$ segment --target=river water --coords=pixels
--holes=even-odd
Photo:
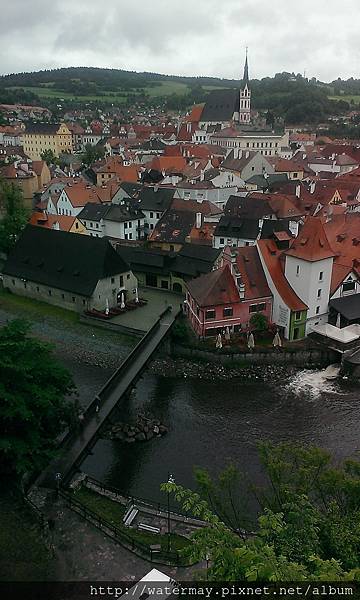
[[[134,422],[139,411],[161,420],[170,430],[166,436],[146,442],[129,444],[122,441],[99,440],[90,456],[81,467],[88,474],[131,495],[164,501],[159,485],[172,473],[179,484],[194,488],[193,466],[207,467],[214,476],[231,461],[253,481],[259,484],[265,482],[257,453],[257,443],[262,440],[278,442],[291,440],[330,449],[338,461],[349,456],[360,456],[360,396],[358,384],[345,381],[329,381],[325,379],[324,371],[297,371],[277,383],[235,378],[225,381],[209,381],[197,378],[167,377],[148,372],[139,382],[131,397],[120,408],[118,418],[124,422]]]

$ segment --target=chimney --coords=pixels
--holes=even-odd
[[[195,225],[197,229],[200,229],[202,225],[202,215],[199,211],[197,214],[196,212],[196,225]]]
[[[240,300],[245,298],[245,284],[242,282],[241,277],[237,277],[237,281],[236,281],[239,293]]]
[[[300,194],[301,188],[300,184],[297,184],[295,190],[295,194],[297,198],[300,198]]]
[[[246,151],[245,157],[246,159],[249,158],[250,152],[248,151]]]
[[[200,181],[204,181],[204,169],[201,169],[200,174]]]

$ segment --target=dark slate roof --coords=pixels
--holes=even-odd
[[[349,321],[357,320],[360,319],[360,294],[354,294],[338,298],[329,301],[329,306],[339,312],[343,317]]]
[[[196,214],[190,211],[169,209],[158,222],[149,239],[152,242],[184,243],[186,238],[190,233],[195,224]]]
[[[166,144],[160,140],[156,139],[150,139],[141,145],[140,148],[144,150],[159,150],[159,151],[163,150],[166,146]]]
[[[100,279],[123,273],[130,270],[129,266],[121,256],[116,252],[108,241],[102,238],[46,229],[36,226],[28,225],[9,256],[3,268],[3,273],[7,275],[22,278],[54,288],[90,297]]]
[[[261,235],[261,239],[269,239],[273,237],[273,232],[284,232],[288,233],[291,238],[294,237],[289,229],[288,224],[288,220],[282,219],[276,220],[264,219],[262,227]]]
[[[99,204],[92,202],[86,204],[78,216],[79,220],[99,221],[104,218],[110,206],[106,204]]]
[[[105,220],[109,220],[117,222],[122,222],[144,218],[143,212],[137,207],[127,204],[114,204],[109,207],[105,215]]]
[[[215,230],[214,235],[215,236],[234,238],[241,239],[256,240],[259,233],[258,219],[246,219],[230,216],[222,216]]]
[[[142,188],[142,185],[137,183],[125,182],[125,181],[121,183],[120,187],[127,193],[129,197],[133,197],[137,194],[139,193]]]
[[[142,272],[167,275],[171,272],[177,274],[187,280],[211,271],[217,258],[222,250],[204,246],[195,247],[190,244],[185,244],[180,251],[170,253],[159,249],[118,245],[117,249],[129,264],[134,272]]]
[[[137,197],[138,203],[139,208],[143,210],[157,211],[162,212],[168,209],[174,196],[176,189],[149,187],[143,187],[139,193]]]
[[[27,134],[33,134],[54,135],[59,130],[60,124],[45,123],[31,122],[27,122],[25,132]]]
[[[238,216],[243,218],[260,219],[268,215],[272,215],[275,213],[267,201],[259,198],[242,197],[231,195],[226,204],[224,212],[227,215]]]
[[[223,90],[215,90],[210,92],[209,94],[201,115],[201,122],[205,122],[228,121],[232,119],[234,112],[239,110],[239,89],[225,89]]]

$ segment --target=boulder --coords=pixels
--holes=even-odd
[[[127,436],[131,438],[131,437],[135,437],[135,435],[136,435],[134,430],[130,430],[128,431],[127,432]]]
[[[168,430],[167,430],[166,426],[162,425],[160,425],[159,428],[159,433],[162,435],[166,434]]]
[[[140,441],[145,441],[146,439],[146,437],[144,433],[140,432],[135,435],[135,440]]]
[[[152,439],[154,435],[152,431],[148,431],[146,434],[146,440],[148,440]]]

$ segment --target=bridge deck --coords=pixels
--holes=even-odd
[[[65,442],[60,456],[53,460],[36,481],[36,486],[56,488],[57,483],[55,477],[55,473],[61,473],[63,481],[71,472],[74,466],[79,465],[85,454],[87,449],[96,439],[98,430],[104,423],[114,409],[121,397],[125,394],[146,364],[173,324],[178,314],[180,309],[167,309],[120,366],[92,402],[87,411],[79,432],[73,435]],[[98,411],[95,410],[98,404]]]

